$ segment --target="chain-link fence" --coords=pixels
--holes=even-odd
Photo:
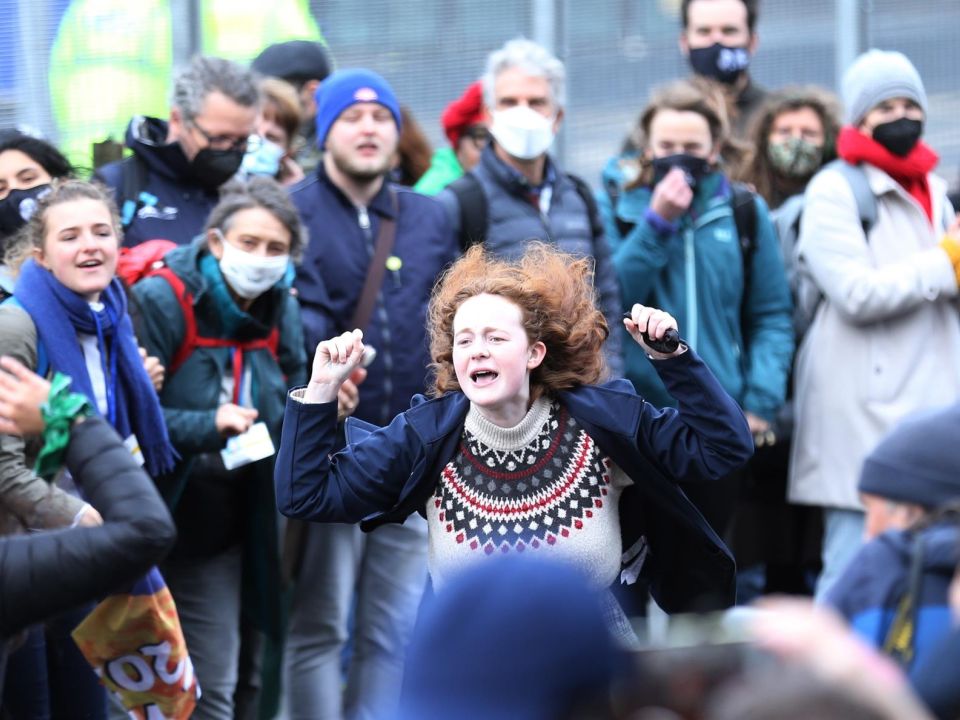
[[[678,49],[680,0],[596,0],[590,3],[565,0],[421,0],[404,4],[381,0],[273,0],[269,3],[235,0],[0,0],[0,125],[29,124],[64,146],[81,165],[90,165],[89,143],[110,135],[119,139],[130,114],[166,114],[170,72],[196,49],[247,60],[263,45],[283,38],[324,36],[339,67],[368,66],[385,75],[436,145],[445,142],[437,120],[444,106],[482,72],[485,55],[508,39],[522,34],[549,45],[567,62],[569,87],[565,126],[556,150],[563,166],[595,183],[604,160],[615,153],[655,85],[688,73]],[[960,23],[960,3],[949,0],[804,0],[767,0],[762,3],[758,31],[761,43],[751,69],[758,84],[770,88],[810,82],[834,89],[842,65],[867,46],[901,50],[913,60],[923,77],[931,103],[926,140],[943,156],[939,172],[955,184],[960,166],[960,87],[954,77],[960,65],[960,46],[954,38]]]

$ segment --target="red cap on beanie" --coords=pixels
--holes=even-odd
[[[467,127],[481,122],[483,118],[482,83],[477,80],[467,88],[461,97],[448,104],[441,116],[441,124],[452,146],[456,147],[462,133]]]

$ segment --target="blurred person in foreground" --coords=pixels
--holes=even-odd
[[[943,410],[929,411],[910,416],[895,427],[865,459],[858,487],[865,510],[865,543],[823,599],[840,612],[858,634],[909,671],[924,659],[953,626],[948,592],[960,558],[960,454],[954,442],[960,430],[960,403]]]

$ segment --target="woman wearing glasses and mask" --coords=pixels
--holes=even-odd
[[[256,672],[241,663],[241,604],[244,618],[243,657],[256,658],[259,633],[246,633],[249,626],[279,642],[281,610],[278,537],[272,475],[287,387],[305,381],[305,352],[298,306],[286,279],[289,262],[303,251],[305,233],[284,189],[271,178],[260,177],[226,186],[202,233],[192,244],[173,249],[164,256],[165,269],[136,283],[132,291],[141,309],[137,331],[142,342],[168,369],[160,398],[171,439],[181,458],[174,471],[156,482],[172,510],[178,533],[177,543],[161,569],[174,597],[202,691],[194,718],[234,718],[234,698],[242,705],[256,686]]]

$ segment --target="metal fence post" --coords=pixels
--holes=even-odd
[[[859,6],[861,0],[836,0],[835,9],[835,86],[839,91],[842,87],[842,79],[845,71],[861,52],[862,28],[862,17]]]
[[[49,58],[51,41],[44,29],[50,26],[49,0],[33,0],[29,2],[18,3],[18,29],[21,51],[18,63],[20,70],[19,88],[24,90],[18,103],[17,115],[19,122],[39,131],[46,137],[56,141],[56,127],[53,118],[47,72],[49,68]]]
[[[172,38],[172,52],[173,66],[175,70],[187,64],[192,57],[202,52],[202,34],[200,4],[202,0],[170,0],[169,6],[171,18]]]

